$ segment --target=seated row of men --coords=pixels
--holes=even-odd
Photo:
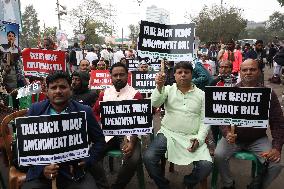
[[[174,68],[174,74],[176,83],[171,86],[165,86],[165,73],[158,73],[155,79],[157,87],[152,94],[151,99],[153,107],[160,107],[163,103],[166,113],[161,122],[161,128],[142,156],[141,151],[141,142],[139,136],[130,136],[127,141],[120,137],[114,137],[106,144],[99,122],[100,101],[117,101],[135,99],[141,99],[143,95],[127,84],[128,70],[124,64],[118,63],[111,66],[110,71],[113,85],[101,93],[93,108],[82,105],[80,101],[89,102],[90,98],[81,97],[77,94],[76,101],[72,100],[71,81],[70,77],[67,73],[59,71],[52,73],[46,78],[47,92],[47,100],[32,105],[28,112],[28,116],[47,115],[84,111],[86,115],[90,145],[90,157],[83,160],[78,160],[56,165],[38,166],[28,167],[26,180],[22,189],[39,188],[51,188],[51,181],[56,178],[58,188],[70,189],[81,188],[110,188],[101,163],[102,159],[108,150],[115,149],[122,149],[124,155],[123,162],[116,179],[110,187],[116,189],[125,188],[135,173],[138,164],[143,160],[146,170],[159,188],[164,189],[170,188],[170,183],[163,175],[159,163],[162,158],[179,165],[188,165],[193,163],[194,167],[189,175],[184,176],[183,183],[187,188],[193,188],[211,173],[213,165],[213,161],[205,141],[210,127],[204,124],[205,106],[205,93],[192,83],[192,76],[193,66],[188,62],[178,62]],[[235,152],[244,149],[253,152],[262,163],[268,161],[268,170],[261,183],[261,188],[267,188],[280,173],[282,167],[280,163],[282,146],[284,141],[284,119],[280,104],[275,93],[272,91],[269,122],[273,140],[270,142],[266,134],[266,129],[236,128],[236,134],[231,134],[229,126],[221,126],[222,138],[218,143],[214,155],[214,160],[218,167],[224,188],[234,188],[234,181],[229,170],[229,160]],[[241,81],[236,87],[260,87],[258,79],[261,73],[258,61],[249,59],[242,63],[240,73]],[[220,65],[221,72],[232,69],[230,62],[225,62]],[[76,79],[73,74],[73,88]]]

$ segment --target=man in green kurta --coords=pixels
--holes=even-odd
[[[188,62],[180,62],[175,65],[174,72],[176,83],[171,86],[164,86],[165,80],[165,74],[161,73],[157,74],[155,79],[156,83],[156,88],[152,94],[151,99],[153,107],[158,107],[164,104],[166,113],[161,123],[161,128],[154,140],[147,149],[144,155],[144,160],[145,166],[150,176],[155,182],[160,189],[166,189],[170,188],[168,180],[163,175],[159,163],[164,156],[171,162],[180,165],[188,165],[193,163],[194,167],[191,174],[184,176],[184,180],[183,182],[188,188],[192,188],[211,173],[212,165],[212,161],[205,140],[210,127],[204,124],[204,107],[205,95],[203,91],[198,88],[191,82],[192,78],[192,65]]]

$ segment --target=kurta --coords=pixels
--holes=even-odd
[[[164,102],[165,110],[165,115],[161,123],[161,129],[157,132],[163,134],[167,139],[167,152],[165,155],[168,160],[173,163],[180,165],[186,165],[190,164],[194,161],[205,160],[212,162],[210,154],[205,141],[210,126],[204,124],[205,109],[205,93],[194,85],[193,84],[193,89],[184,94],[177,88],[176,83],[171,86],[165,86],[160,93],[157,88],[153,92],[151,97],[152,105],[155,107],[160,107]],[[195,138],[199,141],[199,146],[193,154],[186,149],[192,145],[190,140]]]

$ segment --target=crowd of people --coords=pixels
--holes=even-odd
[[[266,49],[262,40],[257,40],[253,46],[246,44],[243,48],[236,44],[232,39],[223,44],[202,45],[197,53],[197,59],[191,62],[187,61],[178,62],[163,60],[165,64],[165,70],[158,73],[155,79],[156,87],[150,97],[153,107],[158,108],[163,107],[165,114],[161,121],[161,126],[153,140],[148,146],[145,152],[141,152],[141,137],[136,135],[127,137],[117,136],[106,142],[100,124],[100,101],[118,101],[136,99],[142,99],[143,95],[139,91],[128,84],[129,71],[127,65],[128,59],[138,58],[134,49],[126,51],[119,49],[113,51],[112,47],[104,45],[91,48],[86,52],[76,42],[72,49],[66,52],[67,71],[55,71],[49,74],[46,78],[24,77],[21,62],[20,56],[16,56],[7,64],[6,54],[1,53],[1,63],[0,92],[2,96],[1,106],[8,106],[9,104],[4,96],[11,93],[14,109],[19,108],[19,99],[16,99],[17,89],[35,81],[41,80],[43,97],[29,107],[28,116],[51,115],[82,111],[86,112],[86,116],[90,146],[90,157],[80,160],[76,160],[59,164],[52,164],[44,166],[17,167],[27,175],[22,186],[23,189],[40,188],[51,188],[52,180],[56,177],[58,188],[70,189],[81,188],[107,188],[120,189],[125,188],[135,174],[138,164],[143,162],[149,175],[160,189],[170,189],[170,182],[163,174],[160,165],[160,160],[166,157],[168,161],[178,165],[194,165],[192,172],[184,176],[183,183],[187,188],[194,188],[212,172],[214,162],[218,168],[220,174],[223,189],[235,189],[235,182],[229,169],[229,162],[234,153],[241,150],[245,150],[254,153],[260,162],[267,165],[267,171],[258,182],[254,180],[248,185],[248,189],[267,188],[281,172],[281,152],[284,141],[284,119],[282,109],[275,92],[271,92],[271,103],[269,111],[269,124],[272,137],[272,142],[268,138],[265,128],[257,129],[249,127],[237,127],[234,133],[231,132],[231,126],[209,126],[204,124],[205,110],[205,94],[204,90],[206,86],[247,87],[264,87],[263,70],[265,66],[274,67],[274,73],[271,79],[271,83],[275,81],[274,77],[280,77],[282,74],[280,70],[283,63],[283,47],[271,43]],[[123,150],[123,162],[114,183],[110,184],[102,165],[102,161],[108,151],[114,149]],[[104,90],[90,90],[89,83],[91,70],[109,70],[112,86]],[[151,66],[144,60],[140,60],[136,70],[143,72],[151,71]],[[54,43],[49,37],[44,40],[43,49],[54,50]],[[84,54],[79,61],[77,52]],[[8,38],[12,38],[13,33],[7,33]],[[220,140],[215,139],[219,136]]]

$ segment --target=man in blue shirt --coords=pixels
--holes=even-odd
[[[90,157],[83,160],[76,160],[59,164],[52,164],[44,166],[32,166],[28,168],[25,182],[23,185],[22,189],[41,188],[51,188],[52,179],[57,178],[57,185],[58,189],[87,189],[91,187],[97,189],[96,184],[93,178],[84,167],[85,164],[90,165],[94,164],[97,160],[105,145],[104,135],[94,116],[91,108],[83,105],[71,99],[71,78],[66,72],[60,71],[56,71],[48,76],[46,79],[47,89],[47,95],[48,99],[46,100],[32,105],[28,112],[28,116],[50,115],[57,114],[84,111],[86,112],[87,127],[89,140],[92,144],[89,153],[90,153]]]

